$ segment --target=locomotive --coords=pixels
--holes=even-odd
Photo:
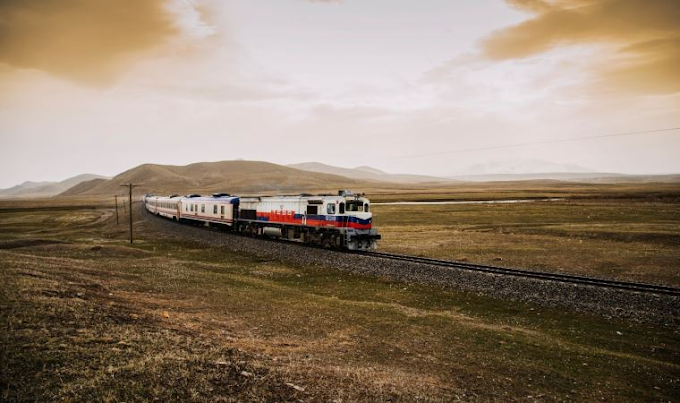
[[[174,195],[166,196],[144,195],[142,200],[147,210],[154,214],[182,222],[224,228],[232,231],[249,235],[289,240],[331,248],[366,251],[376,249],[376,243],[381,237],[372,226],[372,214],[370,210],[370,201],[363,195],[355,194],[350,191],[340,190],[337,195],[314,195],[308,194],[276,196],[255,196],[245,197],[233,196],[227,193],[216,193],[210,196],[192,194],[184,196]]]

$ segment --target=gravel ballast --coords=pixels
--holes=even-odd
[[[505,300],[521,302],[552,308],[567,309],[590,314],[597,314],[607,318],[629,319],[638,322],[651,323],[674,327],[680,324],[680,297],[564,283],[458,269],[445,268],[421,263],[390,260],[384,258],[351,254],[345,252],[309,247],[294,242],[278,241],[248,237],[175,222],[161,217],[157,217],[144,209],[143,217],[153,228],[173,238],[193,241],[231,251],[279,260],[295,264],[316,265],[361,275],[386,277],[405,283],[420,283]]]

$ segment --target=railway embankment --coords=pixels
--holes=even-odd
[[[676,296],[597,287],[580,284],[571,284],[540,279],[448,268],[420,262],[400,261],[378,257],[310,247],[295,243],[247,237],[216,230],[182,224],[154,216],[145,210],[143,216],[153,228],[169,237],[177,238],[262,258],[281,260],[295,264],[314,265],[337,269],[357,275],[378,276],[406,284],[417,283],[506,300],[559,309],[568,309],[584,313],[601,315],[605,318],[618,318],[673,327],[680,325],[680,297]]]

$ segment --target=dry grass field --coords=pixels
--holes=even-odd
[[[80,199],[60,201],[55,209],[43,209],[46,202],[36,201],[20,208],[12,202],[0,205],[0,316],[3,330],[0,340],[0,399],[5,400],[44,400],[125,401],[136,400],[249,401],[487,401],[491,400],[672,401],[679,395],[680,349],[678,329],[622,322],[410,284],[396,283],[388,279],[353,276],[318,266],[299,266],[209,248],[197,243],[172,239],[157,233],[140,213],[136,218],[138,242],[128,245],[125,225],[116,226],[109,200]],[[486,217],[471,207],[447,209],[433,211],[455,223],[440,230],[455,235],[457,230],[493,244],[504,235],[484,229]],[[401,209],[375,208],[388,248],[401,249],[389,239],[403,233]],[[541,232],[527,226],[521,236],[570,238],[568,226]],[[492,207],[508,223],[523,211]],[[664,213],[657,205],[658,218],[674,222],[675,206]],[[586,236],[583,242],[629,242]],[[487,245],[488,256],[497,256],[504,247]],[[469,241],[464,257],[474,261],[473,246]],[[577,211],[571,205],[542,206]],[[665,245],[670,241],[662,237],[654,245]],[[543,218],[557,215],[546,211]]]
[[[461,183],[456,185],[438,185],[438,184],[403,186],[394,189],[374,188],[366,188],[366,192],[373,202],[418,201],[493,200],[522,199],[565,198],[584,200],[600,199],[621,200],[659,201],[676,203],[680,203],[680,183],[580,183],[545,180],[533,180],[531,181],[482,182]]]
[[[673,203],[633,199],[580,199],[572,200],[510,204],[400,205],[373,205],[375,222],[383,237],[380,244],[380,250],[400,253],[511,267],[521,267],[542,270],[574,273],[636,281],[680,285],[680,203]]]

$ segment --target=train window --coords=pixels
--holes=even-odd
[[[339,214],[344,214],[345,212],[345,203],[343,202],[342,201],[339,205]]]
[[[327,207],[327,214],[335,214],[335,205],[333,204],[328,204]]]
[[[216,205],[214,205],[213,214],[217,214],[218,210],[218,206]]]
[[[224,215],[224,206],[221,206],[221,214]]]
[[[369,212],[369,205],[370,204],[366,203],[364,205],[364,212]]]
[[[347,202],[347,211],[358,212],[362,212],[363,210],[363,203],[359,201],[350,201],[352,202]]]
[[[310,215],[314,215],[318,214],[318,206],[309,206],[308,204],[307,209],[307,214]]]
[[[201,212],[204,213],[205,213],[205,204],[202,204],[201,207]]]

